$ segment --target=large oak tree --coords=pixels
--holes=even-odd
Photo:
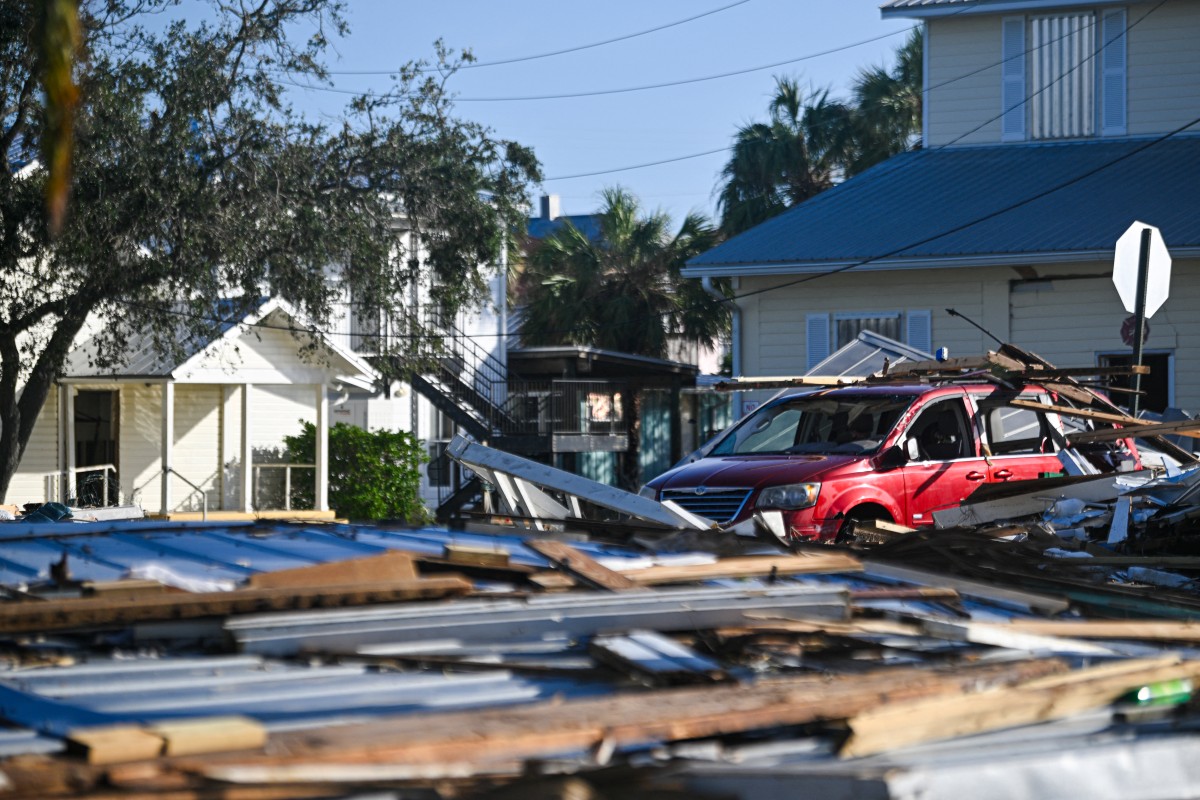
[[[0,4],[0,329],[0,496],[4,495],[67,353],[88,319],[104,319],[96,357],[117,364],[132,333],[146,332],[159,350],[169,354],[190,337],[205,337],[267,294],[284,298],[321,326],[348,284],[363,313],[395,312],[415,281],[433,287],[433,299],[449,312],[480,297],[506,232],[522,220],[526,186],[539,175],[532,152],[456,115],[445,82],[461,58],[437,45],[433,64],[415,62],[399,68],[388,91],[355,99],[336,122],[308,120],[288,103],[287,85],[329,80],[321,56],[329,40],[347,32],[341,0],[198,0],[180,7],[172,0],[81,0],[78,11],[81,46],[73,68],[80,99],[74,114],[73,172],[64,224],[53,234],[47,200],[49,142],[62,143],[61,106],[47,105],[40,77],[56,70],[39,38],[38,2]],[[400,217],[418,246],[402,249],[395,230]]]

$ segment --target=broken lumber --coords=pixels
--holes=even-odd
[[[356,559],[321,563],[308,566],[253,574],[246,582],[246,587],[263,589],[284,587],[341,586],[402,580],[414,580],[418,578],[412,556],[402,551],[390,551],[379,555]]]
[[[1192,438],[1200,438],[1200,420],[1190,419],[1170,422],[1145,422],[1131,429],[1108,429],[1067,434],[1067,441],[1073,445],[1083,443],[1104,442],[1137,437],[1158,436],[1166,434],[1186,436]]]
[[[459,596],[471,592],[472,584],[464,578],[447,576],[346,586],[321,586],[242,589],[226,592],[165,594],[114,600],[99,598],[75,598],[29,603],[0,604],[0,632],[9,634],[67,630],[85,627],[121,626],[140,622],[189,619],[270,611],[340,607]]]
[[[354,764],[423,765],[460,762],[466,752],[477,762],[534,757],[583,751],[603,745],[618,747],[736,733],[852,716],[883,704],[942,695],[957,698],[971,686],[1005,686],[1064,671],[1065,663],[1054,658],[997,665],[969,665],[947,670],[889,668],[842,677],[810,676],[763,681],[750,685],[657,690],[508,708],[403,716],[312,732],[272,734],[265,754],[198,757],[179,761],[180,768],[220,780],[237,780],[239,776],[288,765]]]
[[[861,757],[922,743],[1057,719],[1109,704],[1131,689],[1148,684],[1200,676],[1200,662],[1183,662],[1173,657],[1129,660],[1088,668],[1012,686],[953,696],[947,695],[885,705],[856,715],[849,720],[851,734],[840,751],[841,757]]]
[[[625,591],[638,588],[638,584],[619,572],[609,569],[567,543],[552,540],[534,539],[526,541],[526,546],[542,555],[575,579],[591,587],[613,591]]]
[[[1035,401],[1020,399],[1013,399],[1008,401],[1008,405],[1013,407],[1058,414],[1064,416],[1074,417],[1115,424],[1133,426],[1153,424],[1127,415],[1067,406],[1044,404]]]
[[[659,565],[641,568],[617,569],[620,573],[641,587],[724,579],[758,578],[804,574],[818,574],[862,571],[862,563],[856,558],[847,554],[834,552],[823,553],[804,552],[793,555],[771,556],[750,556],[723,558],[711,564]],[[576,582],[568,575],[550,572],[531,575],[530,580],[546,590],[571,588]]]

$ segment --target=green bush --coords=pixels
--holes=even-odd
[[[407,432],[382,430],[373,432],[339,422],[329,430],[329,502],[339,515],[359,520],[402,519],[412,523],[428,522],[430,516],[419,496],[420,466],[428,457],[420,441]],[[285,437],[289,460],[294,463],[315,463],[315,424],[304,422],[301,435]],[[293,502],[313,501],[311,488],[298,489],[293,487]],[[296,495],[306,493],[307,498]]]

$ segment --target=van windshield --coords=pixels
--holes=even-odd
[[[730,432],[709,452],[711,456],[758,454],[858,454],[876,452],[916,397],[909,395],[846,395],[832,396],[809,395],[794,398],[760,408]]]

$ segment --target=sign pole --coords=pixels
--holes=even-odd
[[[1149,270],[1149,258],[1152,229],[1147,227],[1142,229],[1139,251],[1134,334],[1133,343],[1133,362],[1136,367],[1142,366],[1146,307],[1146,300]],[[1141,380],[1141,374],[1133,374],[1133,392],[1131,404],[1132,416],[1137,417],[1139,413]]]

